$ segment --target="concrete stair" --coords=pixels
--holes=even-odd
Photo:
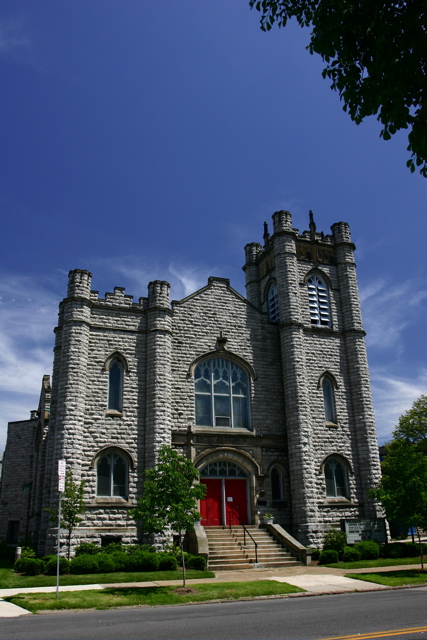
[[[215,527],[205,527],[209,548],[209,557],[208,568],[213,571],[246,569],[251,569],[256,561],[254,542],[247,533],[245,540],[242,526],[235,526],[231,528]],[[277,568],[300,565],[301,563],[293,557],[270,535],[266,529],[262,529],[255,525],[245,525],[247,529],[257,543],[258,557],[258,564],[266,568]]]

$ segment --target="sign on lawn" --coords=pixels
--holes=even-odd
[[[66,461],[64,460],[58,460],[58,491],[62,493],[65,489],[65,485],[66,465]]]
[[[347,536],[347,544],[353,544],[365,540],[375,540],[380,543],[387,542],[386,526],[384,517],[379,519],[346,519],[341,521],[342,527]]]

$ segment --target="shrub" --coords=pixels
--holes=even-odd
[[[129,556],[128,557],[126,566],[126,570],[131,572],[140,571],[157,571],[159,566],[159,561],[158,554],[144,551],[136,551]]]
[[[385,558],[400,558],[404,557],[404,548],[403,550],[404,545],[401,543],[390,543],[382,546],[380,552],[381,556]]]
[[[404,547],[404,557],[415,557],[420,555],[420,545],[416,543],[410,542],[408,543],[404,543],[400,545]]]
[[[126,545],[123,549],[129,554],[131,554],[137,551],[146,551],[152,553],[156,553],[156,548],[154,545],[146,544],[135,544],[131,545]]]
[[[174,571],[178,569],[178,563],[176,557],[172,554],[162,552],[158,554],[159,562],[159,567],[158,567],[160,571],[169,571],[167,570]]]
[[[312,561],[318,561],[320,556],[320,550],[316,548],[308,548],[307,550],[311,555]]]
[[[116,567],[114,559],[112,554],[105,553],[101,553],[96,555],[96,559],[98,566],[97,573],[110,573],[115,571]]]
[[[85,555],[95,555],[100,553],[104,550],[101,547],[93,543],[82,543],[76,547],[75,552],[75,557],[77,557],[84,554]]]
[[[379,558],[380,548],[380,544],[373,540],[366,540],[356,543],[353,547],[358,550],[360,554],[360,557],[362,560],[375,559]]]
[[[36,558],[36,554],[37,555],[33,548],[29,546],[23,546],[21,549],[21,558]]]
[[[197,555],[186,554],[186,558],[185,559],[187,568],[195,570],[204,571],[206,570],[207,563],[205,558],[203,556]]]
[[[83,554],[79,556],[72,559],[70,563],[70,573],[75,574],[82,574],[97,573],[98,569],[97,555]]]
[[[116,571],[126,571],[126,567],[128,562],[129,557],[128,554],[123,551],[117,551],[110,554],[109,553],[109,557],[113,560],[115,569],[113,570]]]
[[[46,566],[45,572],[49,575],[57,575],[57,556],[50,556],[45,563],[45,568]],[[59,574],[68,574],[70,571],[70,563],[67,558],[63,557],[59,557]]]
[[[320,564],[330,564],[338,562],[338,551],[337,551],[333,549],[329,549],[321,551],[319,559]]]
[[[344,562],[353,562],[355,561],[360,560],[360,552],[356,548],[348,546],[345,546],[344,549],[342,558]]]
[[[18,573],[23,573],[27,575],[38,575],[44,573],[45,569],[45,564],[42,559],[34,558],[20,558],[15,562],[14,566],[14,570]]]
[[[410,542],[408,543],[395,543],[397,542],[383,545],[380,552],[382,557],[387,558],[396,558],[411,557],[415,557],[420,555],[420,548],[419,544]]]
[[[124,550],[123,546],[121,542],[111,542],[106,545],[100,548],[100,552],[104,554],[110,554],[118,551],[122,551]]]
[[[347,542],[346,536],[345,532],[335,529],[330,529],[325,535],[323,547],[323,550],[334,550],[338,552],[339,557],[341,557]]]

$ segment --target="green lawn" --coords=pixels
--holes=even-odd
[[[353,562],[340,562],[331,564],[321,565],[327,567],[345,569],[349,569],[370,568],[392,566],[415,565],[420,564],[420,557],[417,556],[412,558],[382,559],[382,558],[375,560],[361,560]],[[424,562],[427,566],[427,559],[424,555]]]
[[[395,586],[418,585],[427,584],[427,570],[423,571],[416,569],[407,569],[409,570],[391,571],[374,573],[352,574],[346,574],[346,577],[363,580],[387,586]]]
[[[124,606],[156,606],[216,600],[232,600],[242,598],[251,598],[259,596],[273,596],[301,592],[305,590],[287,584],[270,580],[263,580],[251,582],[223,583],[187,585],[186,589],[179,587],[166,586],[162,587],[135,587],[113,588],[98,590],[60,592],[58,600],[55,593],[47,594],[24,594],[4,599],[34,613],[42,610],[69,609],[85,609],[89,608],[106,609]]]
[[[112,583],[154,581],[171,580],[182,580],[182,571],[159,571],[157,572],[132,572],[134,573],[122,572],[89,574],[81,575],[60,575],[60,585],[103,584]],[[26,576],[15,573],[9,562],[0,561],[0,588],[13,588],[47,586],[56,586],[56,576]],[[187,578],[209,578],[214,577],[214,573],[206,571],[201,571],[187,570]]]

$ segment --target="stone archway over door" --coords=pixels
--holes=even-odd
[[[225,461],[217,461],[208,464],[201,470],[201,483],[206,484],[207,490],[205,499],[200,501],[200,510],[202,517],[202,525],[207,526],[235,525],[248,524],[248,480],[246,472],[235,464]]]

